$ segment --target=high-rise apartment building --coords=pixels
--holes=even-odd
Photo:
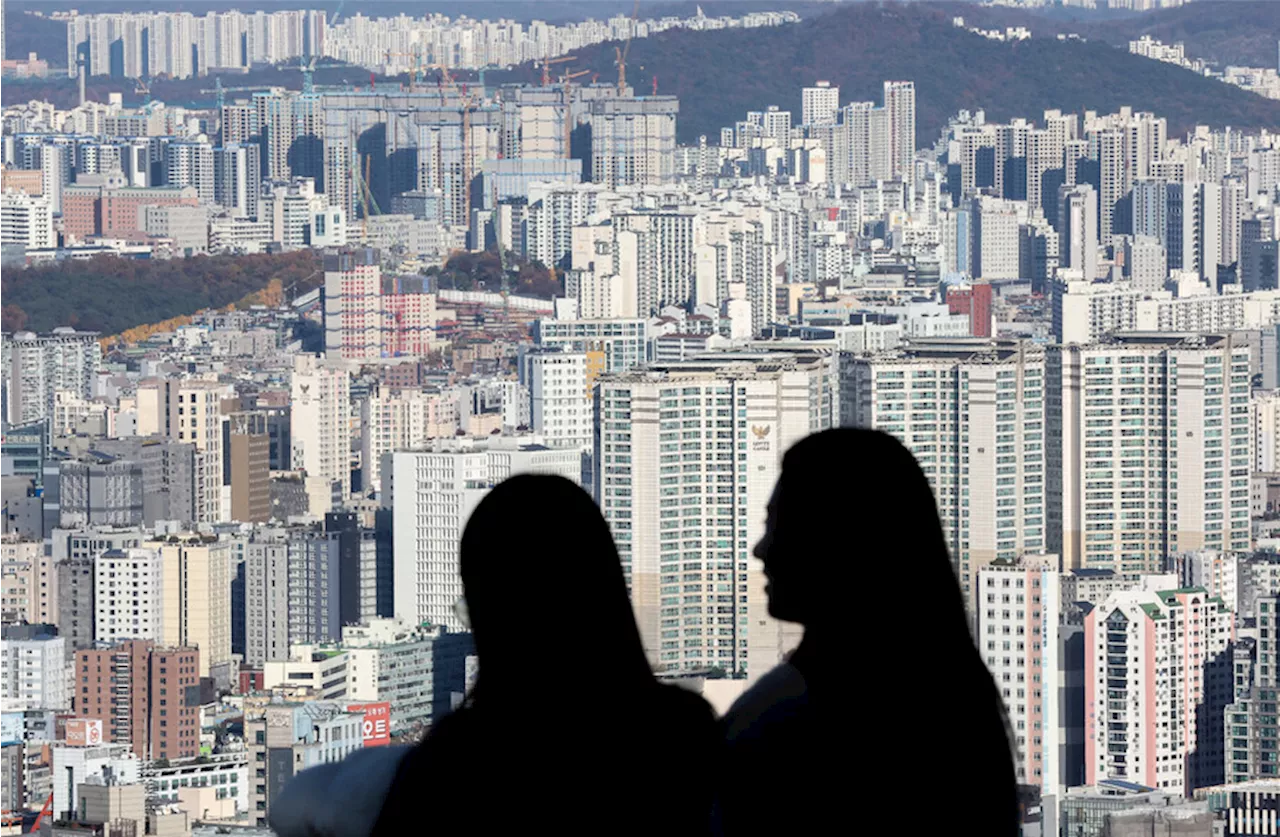
[[[139,383],[137,391],[137,434],[141,436],[159,435],[181,443],[193,443],[196,449],[194,478],[196,519],[201,522],[219,522],[223,520],[222,494],[224,461],[221,401],[228,391],[227,386],[213,381],[190,379],[165,378],[145,380]]]
[[[1112,244],[1115,236],[1131,232],[1132,211],[1126,212],[1124,202],[1131,189],[1132,179],[1126,166],[1125,143],[1125,132],[1118,129],[1105,129],[1096,133],[1090,147],[1099,164],[1099,200],[1098,219],[1099,241],[1103,246]]]
[[[112,643],[135,639],[159,641],[163,639],[162,624],[164,612],[163,562],[158,550],[145,548],[108,549],[94,559],[94,641]]]
[[[1064,568],[1112,569],[1118,572],[1159,572],[1166,556],[1196,549],[1239,550],[1249,549],[1249,349],[1229,336],[1139,333],[1114,337],[1107,343],[1051,347],[1047,356],[1048,549],[1061,555]]]
[[[164,146],[164,157],[162,162],[165,184],[171,186],[191,186],[196,188],[199,200],[203,204],[213,203],[215,199],[215,151],[208,142],[170,142]]]
[[[456,631],[465,630],[453,609],[462,594],[457,551],[468,517],[494,484],[513,475],[524,473],[551,473],[579,482],[581,478],[581,454],[575,450],[468,447],[452,449],[442,445],[434,450],[387,453],[381,469],[381,505],[393,512],[394,616],[413,624],[426,622]]]
[[[1015,562],[999,562],[986,565],[976,573],[977,646],[1003,699],[1017,755],[1015,766],[1018,783],[1039,786],[1044,794],[1057,794],[1064,781],[1066,746],[1060,720],[1064,698],[1063,651],[1059,641],[1059,623],[1062,619],[1061,584],[1055,556],[1026,556]]]
[[[427,354],[433,349],[436,320],[436,299],[433,294],[400,292],[399,282],[382,276],[380,252],[372,247],[326,255],[324,263],[325,273],[324,315],[326,359],[376,359],[398,355],[417,356]],[[394,282],[396,287],[384,287]]]
[[[841,358],[840,385],[841,425],[881,430],[895,436],[914,454],[933,489],[942,526],[967,601],[975,608],[974,587],[977,571],[996,560],[1011,561],[1023,554],[1045,550],[1047,517],[1046,500],[1046,365],[1043,350],[1026,344],[984,340],[957,340],[909,345],[867,358],[845,353]]]
[[[599,366],[599,372],[627,372],[648,360],[648,345],[649,325],[647,319],[559,319],[543,318],[534,322],[532,329],[534,345],[550,348],[559,347],[569,350],[587,353],[590,366]],[[594,355],[602,356],[595,360]]]
[[[834,124],[839,110],[839,87],[833,87],[829,81],[817,81],[813,87],[805,87],[802,91],[802,124],[806,126],[825,124]]]
[[[0,198],[0,244],[21,246],[26,249],[56,248],[57,242],[53,220],[53,212],[50,198],[40,195],[31,196],[24,193],[6,191]]]
[[[256,530],[244,544],[246,645],[245,658],[250,665],[289,660],[292,647],[337,641],[341,638],[342,627],[378,615],[378,546],[372,532],[361,530],[353,517],[345,528],[335,526],[342,515],[327,515],[325,531],[317,527]]]
[[[231,141],[224,137],[223,146],[213,149],[213,181],[214,189],[213,202],[227,211],[232,218],[257,218],[261,181],[260,147],[255,143]]]
[[[1237,686],[1235,699],[1225,710],[1225,781],[1236,782],[1277,778],[1280,774],[1280,731],[1275,710],[1277,697],[1277,666],[1280,662],[1277,652],[1277,633],[1280,602],[1274,595],[1276,588],[1272,586],[1267,594],[1259,596],[1254,603],[1254,616],[1258,633],[1255,642],[1250,677]]]
[[[3,592],[0,607],[0,622],[26,622],[30,624],[58,624],[58,571],[53,557],[46,554],[41,541],[25,540],[11,534],[0,538],[0,588]]]
[[[1087,615],[1084,626],[1085,782],[1091,785],[1105,779],[1116,779],[1188,795],[1197,787],[1221,783],[1223,775],[1223,710],[1233,697],[1230,645],[1234,635],[1234,619],[1226,604],[1199,587],[1160,591],[1141,589],[1115,592]]]
[[[87,399],[94,395],[94,386],[101,360],[101,350],[97,342],[98,334],[62,327],[41,336],[27,331],[4,336],[6,363],[4,370],[4,383],[8,391],[8,422],[12,425],[22,425],[52,416],[56,393],[67,389]]]
[[[229,670],[223,671],[231,661],[230,597],[231,581],[230,544],[196,535],[175,537],[145,544],[146,549],[157,550],[161,557],[161,638],[166,645],[199,648],[199,676],[230,677]]]
[[[530,394],[532,430],[543,436],[546,446],[553,448],[587,449],[592,443],[591,392],[588,385],[586,352],[545,350],[528,353],[523,359],[523,377]]]
[[[718,668],[758,676],[776,664],[797,639],[795,629],[768,617],[760,567],[750,559],[750,551],[763,532],[764,511],[786,449],[805,435],[832,426],[837,396],[833,358],[821,352],[721,354],[693,361],[651,366],[646,371],[600,377],[595,398],[594,491],[616,540],[645,649],[653,664],[665,670]]]
[[[93,558],[66,558],[57,563],[58,603],[57,625],[61,636],[66,640],[68,653],[92,647],[94,641],[95,621],[95,606],[94,595],[95,583]]]
[[[340,362],[328,362],[311,355],[295,355],[291,384],[291,414],[292,466],[306,473],[308,495],[313,511],[318,514],[331,510],[331,499],[336,493],[344,500],[350,493],[351,434],[349,394],[350,374]]]
[[[1091,283],[1098,275],[1098,250],[1099,244],[1098,221],[1098,198],[1090,184],[1079,184],[1071,187],[1064,186],[1060,189],[1058,197],[1059,241],[1058,258],[1060,267],[1081,271],[1081,280]]]
[[[3,641],[0,645],[0,697],[7,713],[38,709],[71,709],[67,686],[65,637],[51,635],[46,625],[6,625],[3,629]]]
[[[675,173],[676,126],[678,100],[670,95],[632,98],[603,98],[590,102],[589,121],[591,132],[591,181],[613,188],[623,185],[656,185],[670,182]]]
[[[888,116],[888,140],[889,176],[911,180],[914,175],[915,141],[915,92],[914,83],[910,81],[884,81],[883,106]]]
[[[224,481],[230,488],[230,520],[239,522],[262,523],[271,518],[270,478],[270,441],[268,431],[268,415],[260,412],[235,412],[227,415],[226,462]]]
[[[130,640],[108,648],[78,651],[75,656],[73,687],[74,710],[77,716],[102,721],[106,738],[111,743],[126,744],[141,760],[190,758],[199,754],[199,725],[201,652],[193,647],[163,647],[147,640]]]
[[[366,490],[380,491],[382,486],[381,468],[384,455],[393,451],[423,448],[430,440],[454,437],[460,428],[459,394],[455,392],[428,392],[405,389],[396,391],[388,387],[379,386],[362,399],[360,405],[360,449],[362,484]]]
[[[131,78],[169,77],[179,79],[205,75],[212,70],[246,70],[254,64],[273,63],[321,54],[326,28],[324,11],[302,10],[244,13],[233,10],[195,15],[189,12],[155,12],[151,11],[92,14],[73,13],[67,20],[67,75],[75,77],[78,60],[85,60],[87,74]]]
[[[972,225],[972,237],[971,248],[973,277],[989,281],[1018,278],[1020,265],[1020,240],[1017,210],[1013,202],[986,196],[973,198],[969,215]]]

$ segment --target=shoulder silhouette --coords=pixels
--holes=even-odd
[[[707,833],[713,789],[709,781],[683,782],[677,775],[685,767],[713,765],[720,742],[711,709],[698,695],[656,682],[641,645],[618,556],[606,524],[594,502],[581,488],[560,477],[527,475],[509,479],[489,492],[470,517],[461,542],[460,561],[467,610],[479,660],[478,680],[464,706],[436,725],[401,765],[376,825],[375,837],[390,837],[425,827],[481,833],[549,832],[571,834]]]
[[[1016,782],[1000,697],[971,639],[964,605],[928,483],[912,454],[890,435],[868,430],[836,429],[809,436],[788,450],[767,513],[765,533],[753,551],[763,564],[770,616],[806,626],[803,640],[787,661],[759,677],[722,720],[726,746],[716,823],[723,835],[825,833],[836,823],[850,822],[856,774],[891,783],[929,777],[922,793],[942,830],[1009,837],[1018,833]],[[913,790],[900,786],[905,799]]]

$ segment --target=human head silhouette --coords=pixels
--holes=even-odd
[[[823,431],[801,440],[787,451],[767,512],[765,533],[753,551],[764,564],[771,616],[809,626],[848,623],[848,597],[860,581],[877,588],[877,580],[913,579],[915,593],[932,601],[939,613],[964,620],[963,602],[950,562],[931,489],[914,456],[893,437],[878,431],[844,428]]]
[[[652,679],[634,619],[618,555],[609,528],[591,497],[571,481],[552,475],[517,475],[497,485],[478,505],[466,525],[460,544],[460,571],[487,701],[506,698],[539,700],[538,692],[554,692],[538,686],[550,670],[568,664],[588,667],[592,678],[616,684],[624,680]],[[561,643],[569,654],[545,650]]]

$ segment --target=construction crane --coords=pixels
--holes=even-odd
[[[313,75],[320,54],[312,54],[309,61],[304,62],[303,57],[299,55],[299,66],[303,76],[303,94],[310,94],[314,92]],[[332,20],[326,21],[325,28],[331,28],[336,25],[342,13],[346,0],[340,0]]]
[[[637,23],[639,0],[636,0],[627,37],[622,47],[615,47],[615,53],[618,70],[617,93],[619,97],[624,96],[626,87],[626,61],[632,42]]]
[[[151,104],[151,91],[150,86],[147,80],[143,78],[138,78],[135,83],[135,93],[143,96],[143,103],[144,107]]]
[[[386,53],[386,59],[387,65],[386,69],[389,74],[392,70],[391,63],[392,58],[412,58],[414,61],[412,68],[409,72],[410,78],[409,90],[416,93],[417,85],[424,80],[425,73],[422,57],[420,53],[399,53],[390,51]]]
[[[567,55],[555,58],[545,58],[540,61],[541,69],[541,83],[542,87],[549,87],[551,82],[550,71],[551,65],[577,60],[575,56]]]
[[[572,83],[574,79],[590,74],[590,70],[585,69],[574,73],[567,73],[561,76],[562,89],[564,100],[564,159],[571,159],[571,138],[574,125],[572,105],[573,101],[572,92]]]
[[[53,793],[50,793],[32,826],[31,833],[38,833],[40,828],[41,823],[45,817],[51,814],[54,797]]]

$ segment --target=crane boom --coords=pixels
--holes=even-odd
[[[617,93],[619,97],[625,95],[626,81],[626,63],[636,27],[640,0],[636,0],[631,18],[631,25],[626,40],[621,48],[615,46],[615,53],[618,71]]]

